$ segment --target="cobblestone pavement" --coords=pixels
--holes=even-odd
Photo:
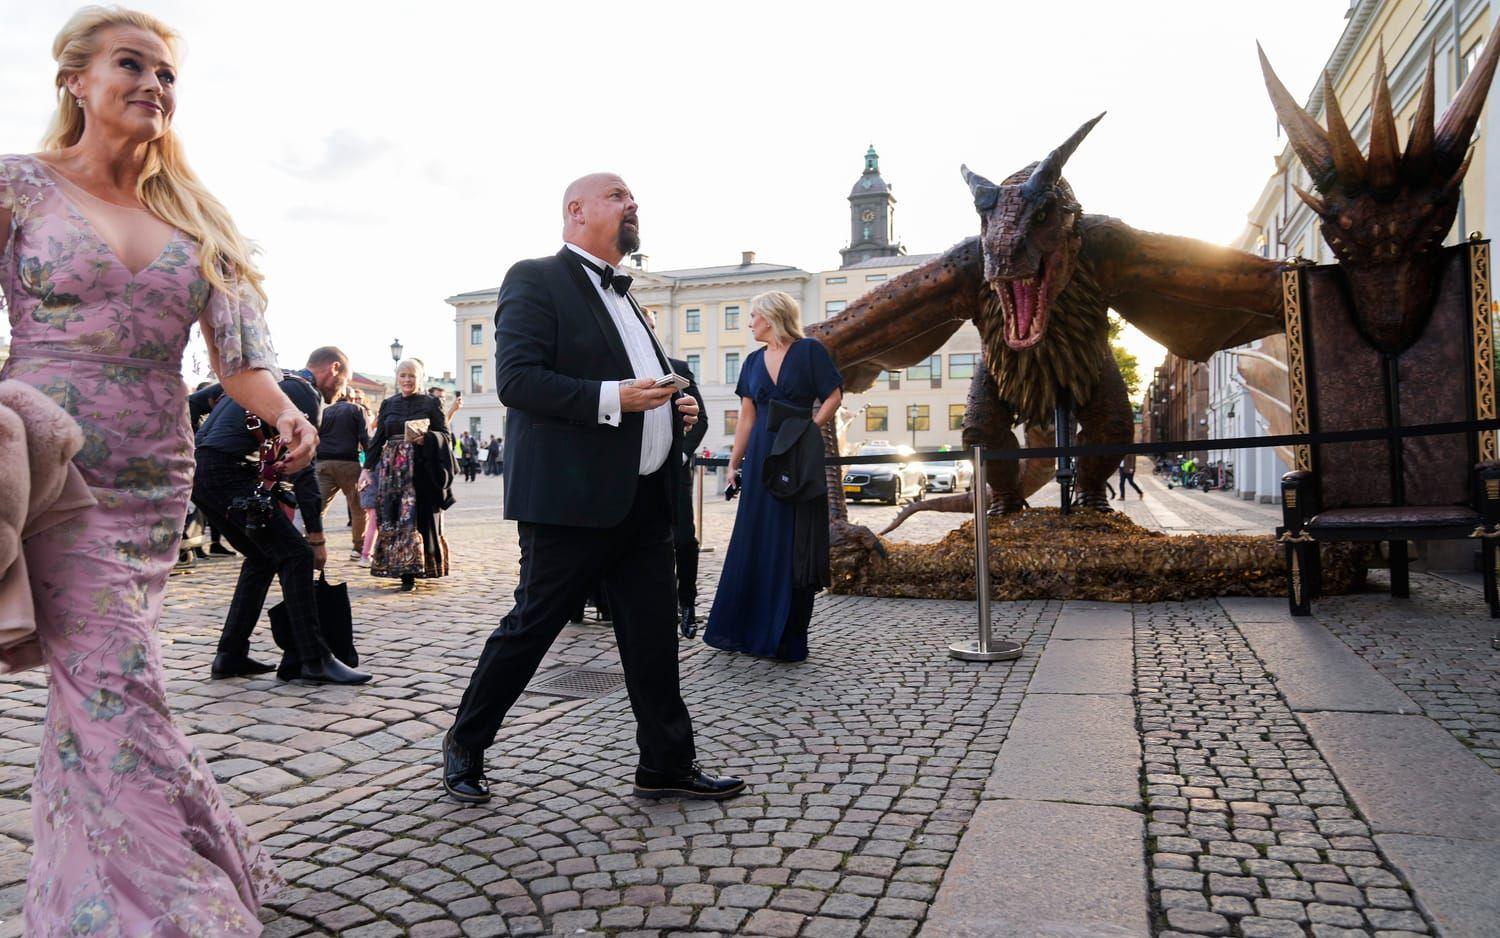
[[[1346,795],[1275,688],[1274,681],[1215,602],[1138,605],[1135,615],[1137,697],[1144,756],[1151,876],[1162,935],[1240,935],[1250,938],[1314,935],[1324,936],[1429,934],[1431,925],[1415,910],[1412,896],[1376,849],[1367,826],[1350,807]]]
[[[238,565],[219,559],[171,580],[161,632],[171,703],[181,726],[206,753],[226,792],[292,882],[266,909],[267,935],[737,934],[831,936],[912,936],[921,926],[1020,704],[1061,603],[996,603],[996,637],[1023,642],[1027,654],[1014,664],[972,665],[949,660],[946,644],[973,636],[973,604],[822,596],[815,610],[812,659],[794,667],[683,643],[683,682],[706,766],[748,776],[752,793],[726,804],[643,804],[628,796],[635,732],[623,691],[585,700],[526,694],[489,756],[497,799],[484,807],[459,807],[437,791],[437,749],[484,638],[510,603],[518,566],[514,527],[498,520],[498,483],[487,479],[459,489],[460,504],[448,517],[455,575],[407,594],[369,576],[335,549],[331,577],[350,581],[363,655],[376,680],[364,688],[303,688],[270,680],[209,682],[205,675]],[[1215,602],[1134,606],[1137,698],[1146,765],[1150,869],[1159,933],[1262,935],[1426,934],[1432,932],[1258,660]],[[1374,593],[1324,601],[1318,619],[1497,768],[1497,675],[1477,591],[1450,581],[1416,575],[1410,602]],[[28,789],[46,696],[41,673],[30,671],[0,686],[0,937],[17,934],[30,831]],[[1114,503],[1143,524],[1165,530],[1269,530],[1277,511],[1217,493],[1171,491],[1143,476],[1147,498]],[[618,668],[612,633],[596,625],[569,626],[544,663],[543,676],[567,667]],[[706,613],[736,506],[708,500],[699,610]],[[904,540],[935,541],[965,519],[925,511],[899,530]],[[895,509],[857,505],[851,517],[878,530]],[[273,656],[265,630],[257,635],[259,654]]]

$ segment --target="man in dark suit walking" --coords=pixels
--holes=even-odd
[[[672,516],[682,467],[674,443],[699,416],[696,402],[654,382],[668,371],[668,361],[629,291],[630,278],[616,270],[622,256],[639,248],[637,205],[625,182],[610,173],[575,180],[564,195],[564,247],[552,257],[521,261],[508,271],[500,290],[496,319],[497,391],[506,406],[504,516],[517,521],[522,559],[515,605],[488,639],[444,744],[443,788],[455,799],[473,804],[489,800],[483,760],[507,712],[523,691],[571,613],[594,583],[603,582],[611,596],[613,621],[636,727],[640,758],[633,791],[640,797],[729,798],[744,790],[743,780],[710,775],[697,765],[691,721],[680,693],[676,633]]]

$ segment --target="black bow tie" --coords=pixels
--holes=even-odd
[[[634,279],[630,276],[616,272],[611,266],[606,264],[602,269],[587,258],[577,255],[582,264],[599,275],[601,287],[614,290],[620,296],[626,295]]]

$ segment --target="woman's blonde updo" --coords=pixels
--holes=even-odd
[[[137,198],[157,217],[193,238],[199,246],[201,275],[213,288],[235,294],[235,281],[250,286],[264,302],[263,277],[252,261],[253,248],[238,230],[226,208],[205,187],[187,163],[180,142],[170,126],[162,136],[148,144],[146,159],[136,186]],[[75,12],[55,38],[52,53],[57,65],[55,80],[59,104],[41,144],[45,151],[57,151],[76,145],[84,133],[85,115],[76,98],[66,87],[67,77],[85,71],[100,47],[100,34],[113,27],[133,27],[155,34],[167,45],[175,60],[179,57],[180,37],[175,31],[151,15],[115,6],[87,6]]]
[[[800,322],[800,307],[796,299],[786,292],[772,291],[755,295],[751,301],[751,311],[760,315],[770,326],[778,344],[785,344],[804,337],[804,333]]]

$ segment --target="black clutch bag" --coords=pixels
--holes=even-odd
[[[352,611],[348,593],[347,583],[329,584],[321,571],[318,581],[314,584],[319,620],[319,630],[330,651],[343,663],[352,668],[358,666],[359,656],[354,644],[352,625]],[[300,672],[300,659],[291,636],[291,628],[288,613],[283,602],[272,607],[268,612],[274,642],[284,652],[277,674],[284,680],[296,677]]]

